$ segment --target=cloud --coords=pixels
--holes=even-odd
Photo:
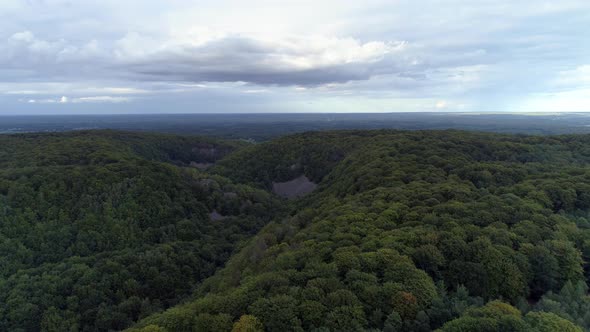
[[[403,41],[374,41],[362,42],[357,39],[320,36],[290,36],[278,39],[220,33],[194,40],[188,40],[182,36],[170,35],[160,40],[134,32],[128,33],[122,38],[102,47],[96,40],[74,44],[64,39],[54,40],[42,40],[30,31],[21,31],[10,36],[4,46],[8,51],[2,60],[5,70],[27,68],[29,77],[59,77],[68,79],[81,76],[90,76],[94,78],[124,77],[146,81],[211,82],[243,82],[266,85],[319,85],[328,83],[370,79],[374,75],[400,68],[392,64],[406,60],[396,57],[403,53],[407,43]]]
[[[448,105],[446,101],[442,100],[443,101],[437,101],[435,105],[435,108],[439,109],[443,109],[447,107]]]
[[[576,67],[578,68],[568,70],[560,71],[556,80],[555,83],[560,86],[590,86],[590,65],[586,64]]]
[[[119,103],[128,102],[133,99],[128,97],[112,96],[96,96],[82,97],[70,98],[66,96],[63,96],[59,98],[31,99],[20,99],[20,101],[32,104],[38,103],[43,104],[50,104],[59,103],[63,104],[70,103]]]
[[[70,83],[62,82],[14,82],[0,83],[0,94],[11,95],[62,95],[66,94],[73,95],[137,95],[150,93],[152,88],[148,86],[143,87],[115,86],[111,86],[104,82]]]
[[[118,43],[120,48],[115,51],[122,63],[120,65],[148,80],[203,82],[245,82],[264,85],[314,85],[355,80],[366,80],[381,71],[385,61],[403,51],[406,42],[395,42],[373,41],[363,43],[353,38],[332,38],[320,36],[308,37],[290,37],[278,40],[272,40],[234,35],[229,35],[195,44],[184,43],[165,45],[152,49],[146,49],[145,45],[151,46],[151,42],[143,43],[137,41],[137,35]]]
[[[557,100],[554,94],[581,91],[588,87],[590,48],[584,41],[590,14],[590,4],[587,0],[537,1],[483,0],[479,1],[449,0],[443,4],[438,0],[401,1],[371,0],[356,2],[302,0],[298,1],[234,0],[205,1],[99,0],[78,1],[62,0],[25,1],[7,0],[0,4],[0,109],[8,109],[8,100],[18,105],[51,103],[60,104],[63,95],[67,104],[93,103],[99,110],[101,104],[118,102],[123,111],[161,107],[160,111],[233,110],[247,100],[255,110],[301,110],[312,103],[326,111],[351,108],[387,110],[436,110],[437,102],[446,101],[444,111],[468,107],[498,110],[512,110],[520,105],[538,106],[543,98]],[[567,99],[585,101],[579,93],[559,95],[562,106]]]
[[[270,91],[267,89],[249,89],[242,92],[250,94],[265,93]]]
[[[83,97],[75,98],[71,101],[74,103],[117,103],[128,102],[132,100],[133,99],[129,97],[111,96],[93,96],[91,97]]]

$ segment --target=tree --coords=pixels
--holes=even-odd
[[[268,331],[296,331],[301,329],[301,323],[297,315],[297,300],[288,295],[277,295],[266,299],[268,298],[261,298],[257,300],[249,307],[249,311],[256,317],[258,317]]]
[[[524,332],[528,330],[526,323],[522,320],[521,313],[515,308],[507,304],[500,301],[493,301],[480,308],[473,308],[466,311],[464,315],[445,324],[441,329],[442,332],[474,332],[478,331],[493,332],[512,331],[517,332],[521,331]]]
[[[75,316],[70,312],[60,312],[56,307],[51,307],[44,312],[41,323],[41,331],[48,332],[56,332],[65,331],[63,332],[71,331],[71,332],[79,330],[78,324],[79,324]]]
[[[226,331],[230,331],[232,328],[232,320],[230,315],[226,314],[222,314],[212,315],[207,313],[203,313],[196,316],[194,320],[193,327],[193,332],[207,332]]]
[[[327,314],[326,319],[326,325],[330,330],[335,331],[346,331],[350,332],[362,330],[366,328],[367,323],[363,309],[359,306],[351,306],[348,305],[344,306],[340,306],[335,308]]]
[[[527,257],[531,267],[532,279],[529,283],[530,293],[535,300],[550,290],[557,290],[559,274],[560,274],[558,261],[545,246],[534,246],[530,244],[524,244],[522,250]]]
[[[530,312],[525,316],[525,320],[534,331],[543,332],[552,332],[556,331],[565,332],[583,332],[582,328],[578,327],[573,323],[552,313],[540,312]]]
[[[418,305],[416,297],[412,293],[401,291],[396,293],[392,299],[392,304],[393,310],[399,314],[403,320],[414,318],[418,311]]]
[[[386,320],[384,324],[384,328],[383,331],[386,332],[397,332],[402,331],[402,319],[400,315],[396,312],[395,311],[388,315]]]
[[[146,326],[138,330],[138,332],[167,332],[167,330],[163,328],[156,325],[151,324],[151,325]]]
[[[234,332],[263,332],[264,330],[263,324],[253,315],[242,315],[238,321],[234,323],[233,327],[231,331]]]

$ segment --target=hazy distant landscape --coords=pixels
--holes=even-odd
[[[299,113],[281,114],[258,114],[170,114],[110,115],[58,115],[36,116],[0,116],[0,133],[51,132],[100,129],[111,129],[214,136],[222,138],[241,139],[260,141],[284,135],[308,131],[347,129],[401,129],[414,130],[435,129],[440,130],[451,129],[507,133],[542,134],[590,133],[590,113],[521,114],[499,113],[494,114],[452,113],[336,113],[314,114]]]

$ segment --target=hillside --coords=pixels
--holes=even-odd
[[[205,138],[99,131],[61,134],[31,134],[0,137],[0,283],[0,331],[102,331],[123,329],[138,319],[176,304],[193,289],[196,284],[214,273],[243,241],[253,235],[281,210],[281,202],[264,191],[233,183],[224,177],[207,175],[197,169],[185,167],[192,162],[211,163],[238,148],[239,144],[215,141]],[[221,221],[210,220],[212,212],[225,216]]]
[[[285,181],[303,174],[319,184],[315,193],[296,201],[289,217],[278,219],[268,225],[219,272],[196,289],[192,300],[159,314],[148,317],[130,331],[347,331],[373,330],[394,331],[578,331],[590,328],[586,262],[590,253],[588,210],[590,206],[590,136],[535,137],[454,132],[345,131],[294,135],[243,149],[221,160],[212,170],[233,180],[268,189],[273,181]]]
[[[590,246],[590,136],[525,136],[443,131],[402,131],[376,130],[315,132],[292,135],[257,144],[192,137],[107,131],[90,131],[49,134],[0,135],[0,330],[12,331],[161,331],[520,331],[590,331],[590,299],[588,293]],[[272,192],[294,182],[306,184],[311,193],[279,196]]]

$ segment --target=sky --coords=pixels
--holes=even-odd
[[[361,1],[311,0],[290,1],[242,0],[191,1],[185,0],[1,0],[0,5],[0,114],[218,113],[345,112],[590,112],[590,0],[365,0]]]

